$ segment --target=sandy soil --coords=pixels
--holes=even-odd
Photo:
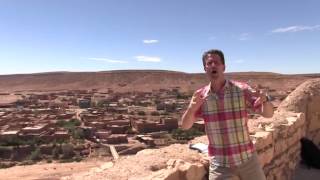
[[[21,96],[15,95],[0,95],[0,104],[3,103],[10,103],[15,102],[20,99],[22,99]]]
[[[39,163],[34,165],[20,166],[15,166],[10,168],[4,169],[0,169],[0,179],[7,180],[56,180],[61,178],[62,177],[71,175],[75,173],[78,173],[90,171],[93,168],[98,167],[106,163],[107,163],[107,159],[88,159],[90,160],[85,160],[81,162],[63,163]]]

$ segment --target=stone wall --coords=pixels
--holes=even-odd
[[[302,84],[294,91],[281,103],[279,107],[279,111],[288,111],[301,112],[305,113],[306,119],[306,137],[312,140],[317,144],[319,144],[320,142],[320,79],[312,79]]]
[[[268,180],[281,180],[292,179],[292,176],[300,160],[300,139],[305,136],[306,132],[305,117],[303,113],[297,113],[287,112],[283,114],[275,114],[276,121],[265,126],[263,131],[258,131],[252,136],[254,140],[255,144],[259,157],[260,162],[266,175]]]

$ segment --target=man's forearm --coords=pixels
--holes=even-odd
[[[189,108],[185,111],[185,112],[182,117],[182,123],[181,128],[186,130],[191,128],[193,124],[194,123],[196,118],[195,116],[195,112],[193,111]]]

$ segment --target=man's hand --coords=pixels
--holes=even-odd
[[[182,126],[181,124],[182,129],[186,129],[184,130],[191,128],[196,119],[195,114],[196,116],[196,113],[204,102],[208,96],[208,92],[205,92],[203,95],[200,89],[193,94],[193,95],[189,105],[187,109],[183,115],[182,118]]]
[[[196,91],[193,95],[189,105],[188,108],[190,111],[195,112],[199,109],[204,102],[208,96],[208,95],[207,91],[203,96],[202,93],[199,89],[198,91]]]

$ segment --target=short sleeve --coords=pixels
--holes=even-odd
[[[203,110],[203,105],[201,105],[199,109],[196,111],[195,116],[197,118],[203,118],[203,113],[202,108]]]

